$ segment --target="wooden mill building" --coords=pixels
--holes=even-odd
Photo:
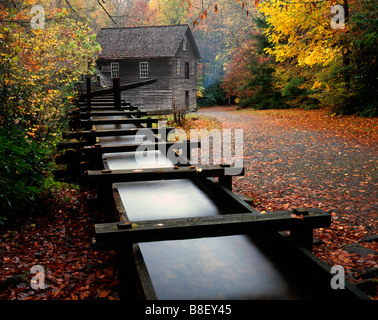
[[[189,111],[194,110],[196,105],[197,60],[200,59],[200,54],[189,26],[185,25],[171,25],[167,26],[136,27],[128,28],[102,28],[96,37],[102,48],[97,61],[97,78],[100,85],[106,87],[112,87],[112,78],[119,77],[122,84],[132,83],[150,79],[158,79],[155,83],[132,89],[122,92],[122,98],[141,110],[147,111],[151,113],[171,112],[173,107],[178,108],[184,108]]]

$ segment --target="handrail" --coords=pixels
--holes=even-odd
[[[158,80],[156,79],[151,79],[142,81],[139,82],[131,83],[123,85],[120,86],[120,91],[124,91],[130,89],[154,83]],[[114,92],[114,87],[110,88],[93,91],[90,93],[90,98],[91,98],[107,94],[110,94]],[[86,99],[88,95],[86,92],[85,94],[84,94],[80,96],[80,100]]]

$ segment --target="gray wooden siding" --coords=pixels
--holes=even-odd
[[[156,83],[133,89],[122,92],[122,98],[129,102],[134,106],[139,108],[144,111],[155,112],[166,112],[171,110],[172,106],[172,60],[169,58],[165,59],[123,60],[118,60],[120,68],[119,72],[121,81],[121,84],[136,82],[145,80],[147,78],[140,78],[139,62],[148,62],[148,67],[149,79],[155,78],[159,80]],[[110,68],[111,61],[107,60],[100,60],[97,62],[98,72],[102,79],[102,84],[106,83],[108,87],[112,87],[112,82]]]
[[[183,41],[182,41],[175,57],[173,77],[174,78],[173,85],[175,94],[174,95],[174,100],[176,105],[181,107],[185,107],[185,91],[189,91],[189,110],[191,111],[196,108],[196,93],[197,71],[197,61],[190,41],[187,41],[187,46],[186,51],[183,51]],[[185,62],[189,62],[189,79],[185,79]],[[176,69],[176,59],[180,59],[181,71],[179,75],[177,74]],[[195,63],[194,74],[191,74],[191,71],[193,62]]]

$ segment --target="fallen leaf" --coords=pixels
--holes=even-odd
[[[303,214],[298,215],[294,214],[289,215],[293,218],[299,219],[303,220]]]
[[[105,298],[112,292],[109,290],[110,291],[107,290],[100,292],[101,293],[97,296],[100,298]]]

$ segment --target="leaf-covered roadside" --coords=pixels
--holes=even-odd
[[[245,109],[238,112],[247,114],[270,117],[273,119],[279,119],[282,121],[286,121],[290,127],[294,125],[301,127],[305,130],[312,130],[328,132],[329,134],[333,134],[337,137],[342,137],[351,140],[357,140],[369,145],[375,145],[378,139],[378,117],[366,118],[357,116],[337,115],[328,109],[307,110],[299,108],[294,108],[290,110],[280,110],[276,109],[272,110],[261,110]],[[231,110],[233,108],[227,108]]]
[[[90,239],[94,234],[94,227],[95,219],[102,219],[97,213],[91,215],[87,199],[92,196],[90,192],[64,188],[46,196],[40,205],[41,211],[38,217],[23,224],[14,226],[8,230],[3,230],[0,234],[0,251],[1,255],[0,266],[2,271],[0,275],[0,300],[82,300],[103,299],[114,300],[119,299],[118,276],[116,268],[116,256],[113,251],[97,252],[91,248]],[[33,265],[40,265],[44,268],[46,289],[35,290],[31,288],[30,281],[34,275],[30,272]],[[15,283],[9,285],[4,279],[16,279]]]

